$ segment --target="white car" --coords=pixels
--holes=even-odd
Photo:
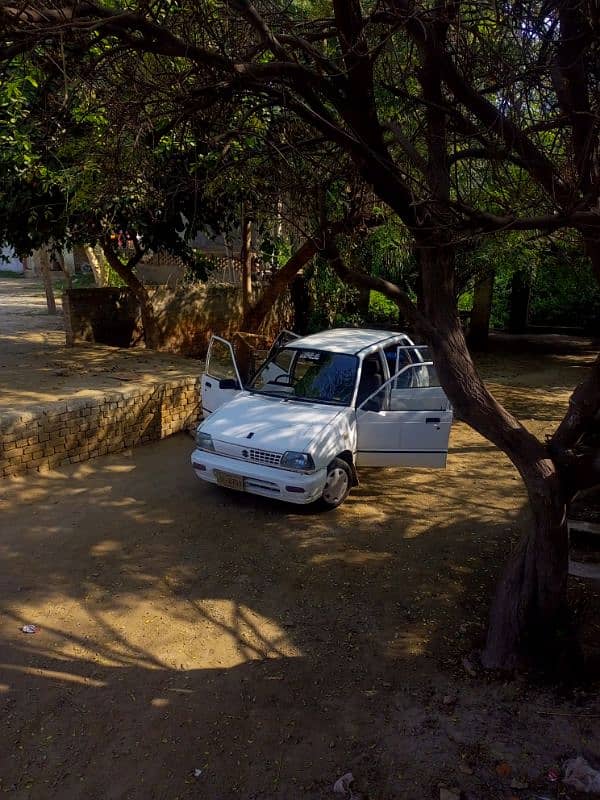
[[[204,419],[197,428],[196,445],[190,460],[198,478],[228,488],[300,504],[319,502],[330,509],[339,506],[358,482],[357,467],[445,467],[453,410],[422,347],[416,345],[403,333],[358,329],[335,329],[301,338],[279,337],[267,359],[247,385],[243,387],[231,344],[219,337],[212,337],[201,385]]]

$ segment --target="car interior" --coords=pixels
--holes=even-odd
[[[357,396],[357,407],[360,407],[363,402],[383,385],[384,379],[381,362],[379,355],[376,353],[366,357],[362,365],[362,371]],[[383,392],[370,399],[363,407],[364,411],[381,411],[383,400]]]

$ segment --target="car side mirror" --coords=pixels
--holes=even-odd
[[[235,379],[221,379],[219,382],[219,389],[232,389],[236,390],[240,389],[239,382]]]

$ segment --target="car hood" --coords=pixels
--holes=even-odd
[[[225,404],[202,423],[201,430],[211,435],[213,439],[281,453],[290,450],[305,452],[311,442],[326,425],[330,424],[343,409],[339,407],[322,404],[296,401],[244,393]]]

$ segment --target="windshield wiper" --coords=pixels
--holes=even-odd
[[[303,402],[307,402],[319,404],[323,404],[339,406],[343,406],[345,404],[340,401],[328,400],[320,398],[295,397],[294,397],[291,399],[297,400]]]
[[[264,396],[274,397],[279,398],[289,398],[289,395],[282,393],[277,393],[254,389],[247,389],[251,393],[258,394]]]

